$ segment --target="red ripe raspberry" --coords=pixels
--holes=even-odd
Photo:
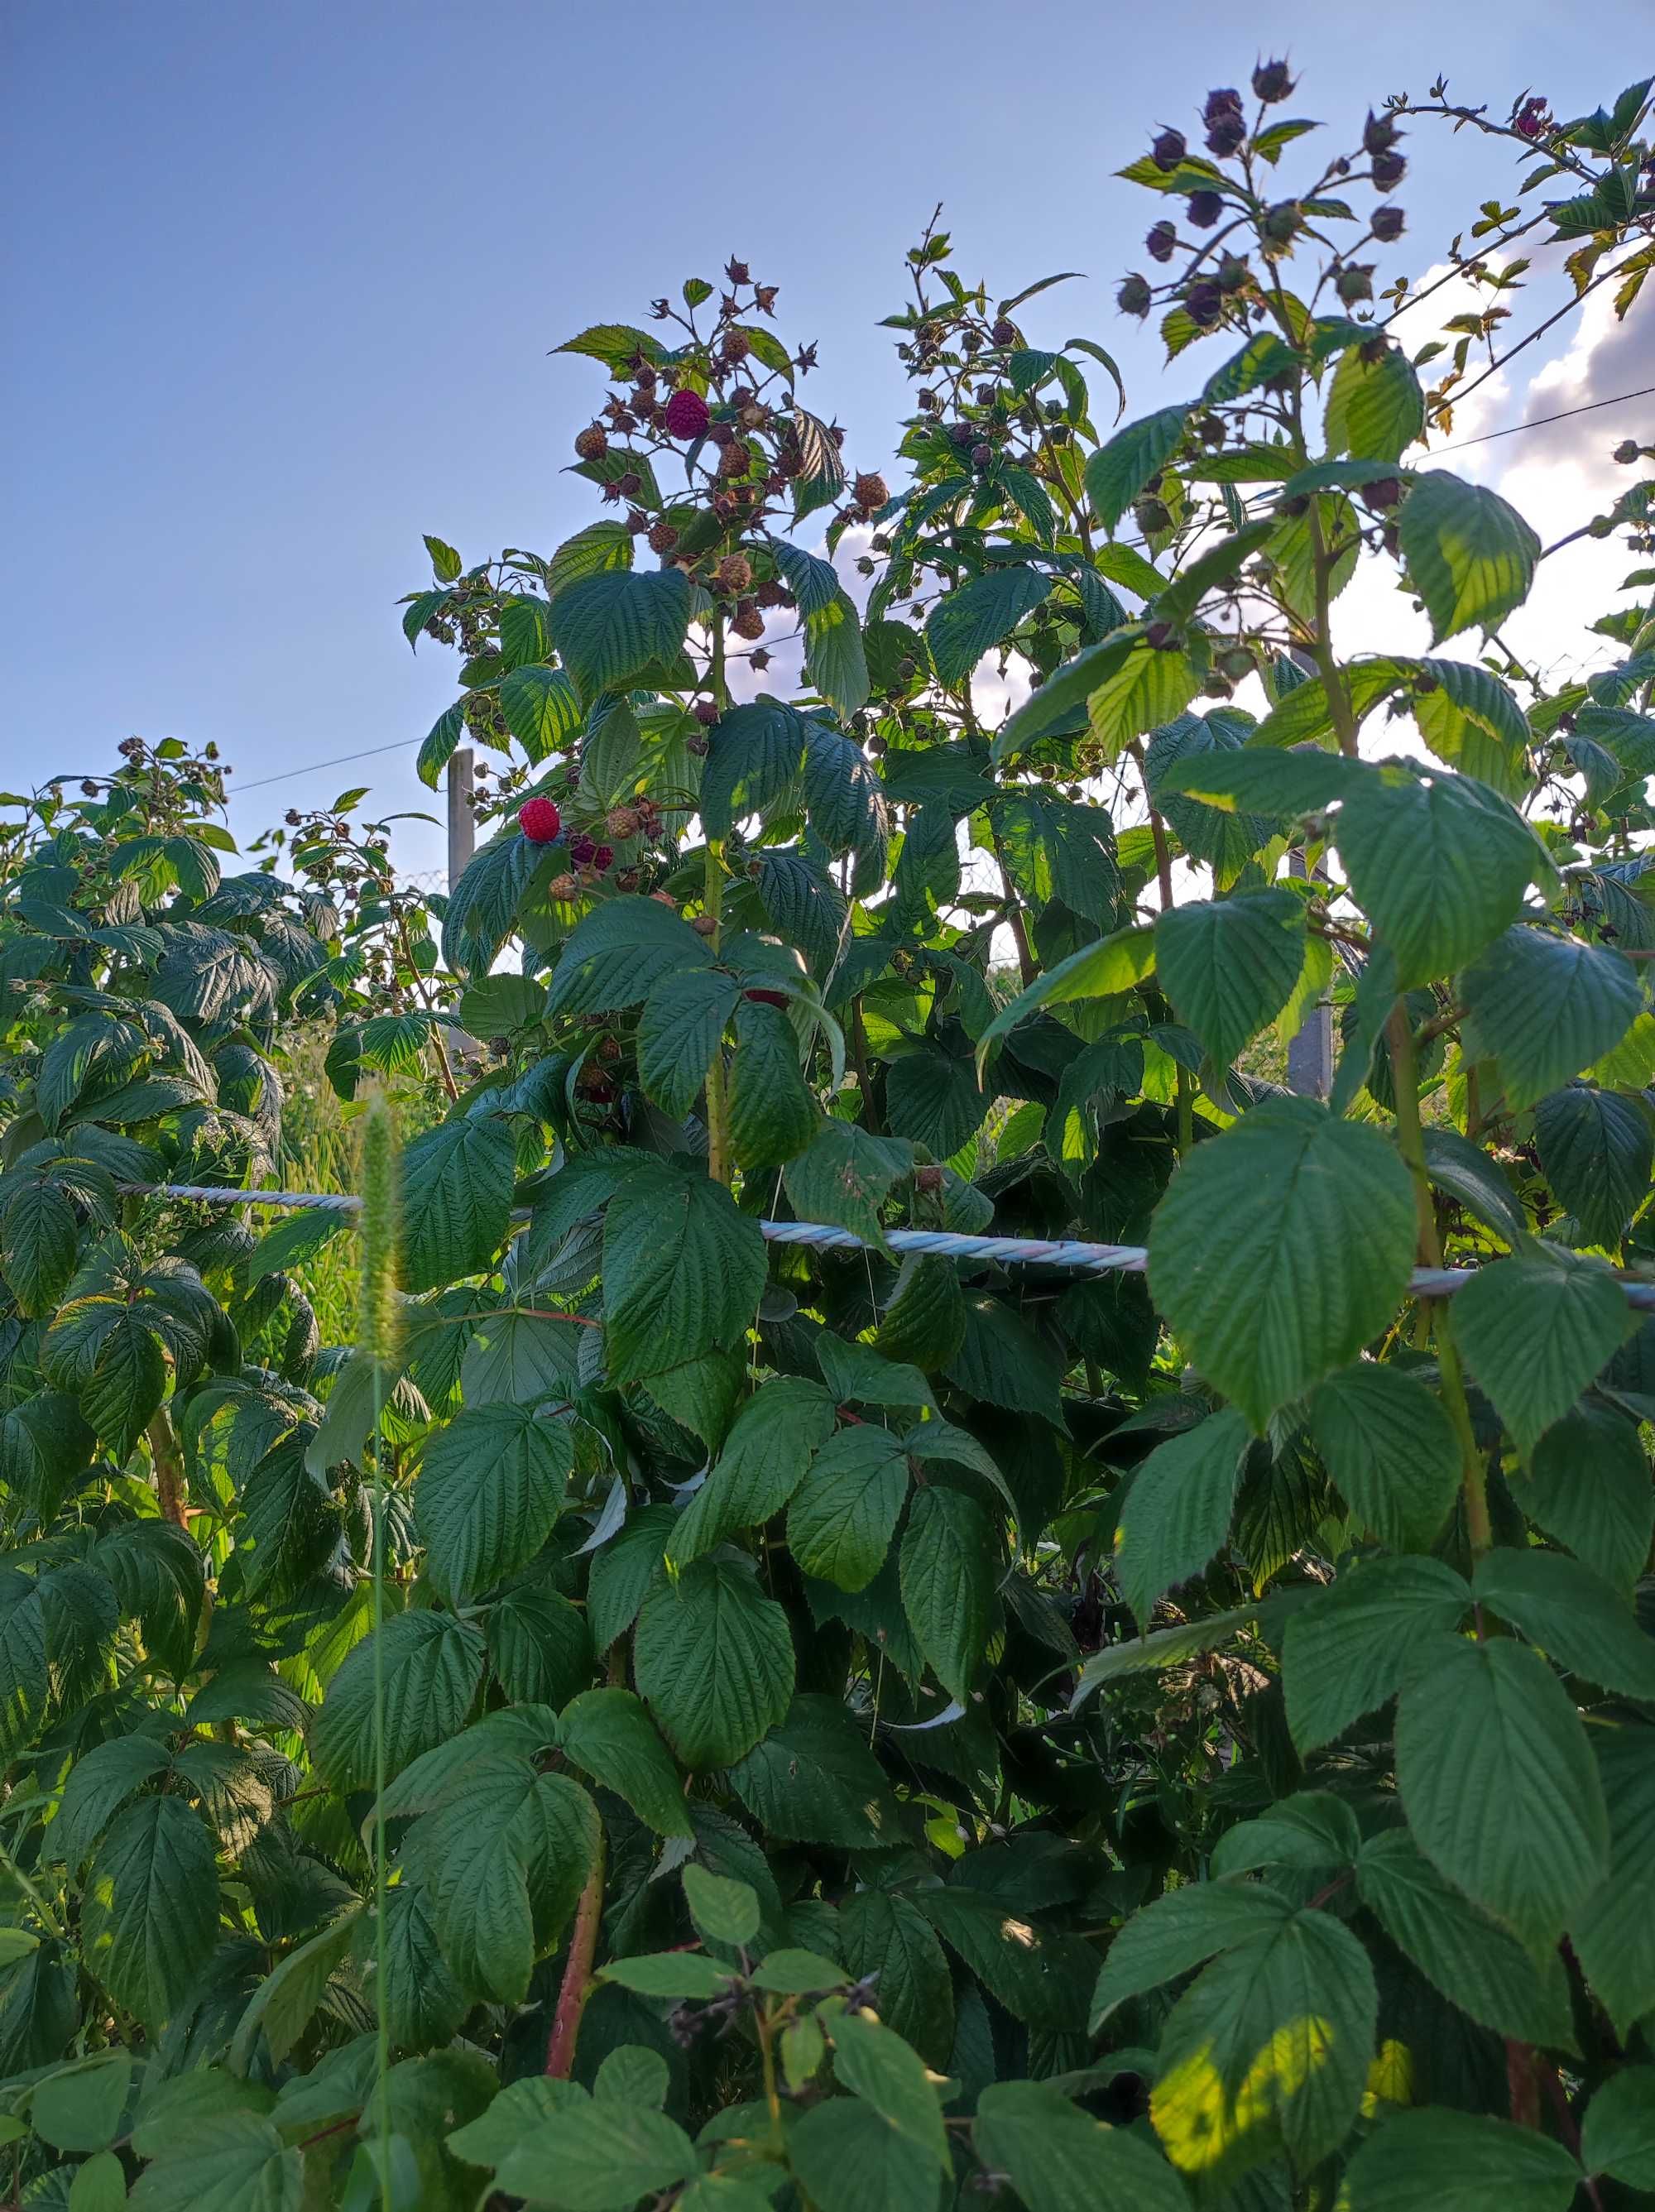
[[[562,825],[560,813],[556,805],[549,799],[537,796],[525,802],[519,812],[520,830],[530,842],[538,844],[551,843],[558,837]]]
[[[710,419],[707,404],[701,395],[687,387],[673,391],[665,407],[665,422],[668,434],[674,438],[688,441],[697,439],[705,434]]]
[[[606,843],[596,845],[591,856],[591,866],[600,874],[605,872],[612,864],[614,857],[613,848]]]
[[[694,712],[697,720],[704,726],[711,726],[720,720],[720,711],[715,702],[710,699],[701,699],[696,702]]]
[[[593,863],[597,848],[595,842],[591,837],[582,835],[570,839],[569,849],[571,860],[578,867],[586,867]]]

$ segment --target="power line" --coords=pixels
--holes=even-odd
[[[404,739],[383,746],[341,757],[283,772],[273,776],[238,785],[235,795],[335,767],[350,764],[358,761],[405,750],[409,740]]]
[[[1655,394],[1655,385],[1637,391],[1591,403],[1460,441],[1449,447],[1435,449],[1436,454],[1455,452],[1557,422],[1591,411]]]

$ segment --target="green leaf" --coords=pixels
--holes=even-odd
[[[689,583],[679,569],[646,572],[606,571],[568,585],[551,605],[551,628],[557,649],[583,696],[589,701],[605,690],[624,690],[630,681],[675,658],[683,644],[690,613]]]
[[[1269,814],[1240,812],[1232,803],[1214,807],[1186,795],[1186,777],[1198,781],[1214,761],[1226,763],[1243,745],[1242,730],[1221,716],[1186,714],[1153,733],[1146,752],[1148,793],[1190,855],[1213,866],[1220,889],[1232,881],[1249,857],[1269,842],[1274,821]],[[1257,767],[1257,757],[1248,756],[1251,766]]]
[[[201,1819],[178,1796],[141,1799],[117,1816],[94,1861],[82,1898],[81,1929],[86,1966],[119,2005],[154,2030],[173,2014],[213,1949],[218,1933],[218,1884],[213,1844]]]
[[[624,523],[599,520],[581,529],[557,547],[547,565],[547,590],[553,599],[569,585],[586,576],[611,569],[629,569],[632,565],[632,534]],[[507,643],[508,617],[513,610],[509,602],[502,613],[502,643]],[[532,657],[545,658],[545,647]]]
[[[582,918],[566,943],[548,993],[547,1013],[610,1012],[642,1003],[668,977],[712,965],[709,947],[677,914],[648,896],[623,895],[601,904]]]
[[[636,2103],[582,2098],[565,2104],[529,2129],[496,2169],[496,2184],[501,2191],[565,2208],[565,2212],[625,2212],[642,2197],[653,2196],[686,2180],[699,2170],[695,2148],[682,2130],[662,2113]]]
[[[1148,1273],[1157,1304],[1196,1364],[1262,1431],[1270,1414],[1349,1358],[1388,1322],[1408,1282],[1417,1227],[1410,1176],[1391,1144],[1375,1130],[1341,1121],[1306,1099],[1273,1099],[1252,1109],[1221,1136],[1198,1146],[1184,1162],[1156,1211],[1150,1234]]]
[[[958,1884],[916,1891],[913,1900],[944,1940],[1001,2005],[1027,2027],[1060,2030],[1080,2030],[1086,2022],[1095,1954],[1086,1942],[1040,1930],[1007,1908],[1003,1901]]]
[[[703,1174],[653,1164],[632,1176],[609,1204],[604,1231],[605,1334],[612,1378],[618,1382],[654,1372],[713,1347],[739,1346],[755,1317],[766,1276],[765,1249],[756,1222],[739,1212],[727,1190]]]
[[[1294,1744],[1303,1756],[1332,1741],[1358,1719],[1387,1702],[1403,1684],[1411,1650],[1421,1641],[1455,1628],[1471,1605],[1471,1590],[1457,1574],[1439,1560],[1427,1558],[1378,1558],[1348,1570],[1290,1615],[1285,1632],[1283,1671],[1287,1719]]]
[[[1461,1474],[1461,1449],[1451,1419],[1438,1399],[1416,1379],[1390,1365],[1359,1361],[1328,1377],[1312,1394],[1309,1406],[1310,1427],[1318,1454],[1354,1517],[1393,1550],[1428,1550],[1456,1500]]]
[[[858,2097],[832,2097],[806,2112],[796,2120],[788,2139],[789,2164],[800,2185],[819,2212],[914,2212],[930,2204],[940,2188],[935,2163],[928,2152],[896,2130],[873,2106]]]
[[[465,1118],[441,1124],[411,1140],[402,1157],[402,1182],[412,1200],[404,1212],[404,1284],[415,1291],[447,1287],[458,1278],[490,1269],[507,1235],[516,1172],[516,1147],[509,1126],[501,1120]]]
[[[403,1876],[422,1884],[427,1893],[443,1958],[464,1990],[515,2005],[526,1996],[535,1959],[555,1944],[574,1915],[581,1889],[600,1846],[601,1831],[596,1808],[585,1791],[563,1776],[537,1772],[525,1757],[509,1753],[468,1771],[442,1804],[415,1822],[401,1850]]]
[[[1519,1252],[1477,1270],[1458,1295],[1454,1308],[1454,1329],[1461,1349],[1522,1454],[1526,1457],[1546,1430],[1565,1415],[1633,1329],[1634,1317],[1613,1275],[1603,1263],[1555,1245],[1536,1242]]]
[[[1362,2145],[1348,2171],[1341,2201],[1353,2212],[1568,2212],[1581,2179],[1580,2166],[1564,2148],[1536,2130],[1496,2118],[1429,2106],[1402,2114],[1388,2121]]]
[[[835,2076],[840,2086],[867,2100],[900,2135],[932,2154],[940,2172],[950,2171],[951,2162],[940,2105],[922,2060],[902,2039],[866,2012],[847,2010],[834,2016],[831,2032],[835,2052]]]
[[[1528,787],[1530,732],[1526,720],[1507,687],[1481,665],[1434,658],[1421,661],[1413,700],[1415,718],[1428,747],[1443,761],[1515,800]]]
[[[1573,1085],[1541,1098],[1535,1109],[1535,1132],[1542,1170],[1555,1193],[1592,1242],[1616,1247],[1629,1220],[1648,1198],[1655,1164],[1655,1139],[1646,1107],[1616,1092]]]
[[[1396,1727],[1396,1786],[1414,1837],[1440,1872],[1537,1951],[1550,1947],[1608,1870],[1609,1834],[1603,1796],[1583,1728],[1572,1700],[1540,1656],[1510,1640],[1476,1641],[1436,1634],[1415,1646],[1409,1677],[1398,1704]]]
[[[812,726],[794,708],[769,697],[729,709],[713,729],[702,772],[699,799],[702,818],[709,836],[726,836],[736,821],[753,814],[763,814],[791,790],[804,772]]]
[[[1187,406],[1170,406],[1125,427],[1090,457],[1084,470],[1086,492],[1099,521],[1111,537],[1125,512],[1152,477],[1162,469],[1181,441],[1189,412]]]
[[[839,1698],[818,1694],[795,1697],[782,1722],[733,1769],[729,1778],[740,1798],[770,1837],[853,1850],[873,1849],[894,1844],[899,1836],[899,1813],[889,1784],[861,1729]]]
[[[94,1846],[121,1806],[149,1780],[169,1767],[167,1750],[148,1736],[117,1735],[82,1753],[70,1770],[55,1815],[44,1837],[43,1855],[76,1871]]]
[[[1112,1942],[1097,1981],[1091,2004],[1091,2032],[1095,2033],[1120,2004],[1182,1976],[1220,1953],[1259,1934],[1274,1931],[1292,1911],[1287,1899],[1267,1887],[1202,1880],[1166,1893],[1130,1916]]]
[[[900,1551],[900,1583],[904,1613],[928,1662],[952,1697],[963,1705],[969,1699],[995,1620],[995,1591],[1002,1541],[983,1509],[960,1492],[933,1486],[920,1490],[914,1499]]]
[[[1051,579],[1031,567],[1019,564],[992,569],[941,597],[927,621],[927,635],[937,680],[950,689],[968,678],[983,655],[1007,638],[1019,622],[1046,599],[1052,587]]]
[[[1475,781],[1438,773],[1426,778],[1400,768],[1389,768],[1358,783],[1343,801],[1335,832],[1352,890],[1398,963],[1398,982],[1405,988],[1453,973],[1488,946],[1518,915],[1528,883],[1544,860],[1532,832],[1507,803]]]
[[[1514,1936],[1472,1907],[1461,1892],[1442,1878],[1404,1829],[1391,1828],[1375,1835],[1364,1845],[1357,1868],[1358,1893],[1389,1936],[1439,1993],[1476,2021],[1500,2035],[1555,2049],[1572,2050],[1574,2043],[1567,1978],[1555,1952],[1536,1961]]]
[[[1320,677],[1302,677],[1302,680],[1284,691],[1277,682],[1275,704],[1249,740],[1249,750],[1293,747],[1313,740],[1327,744],[1334,732],[1333,714],[1324,680]],[[1413,664],[1390,656],[1348,663],[1340,672],[1342,687],[1357,723],[1405,683]],[[1343,763],[1342,780],[1354,785],[1372,773],[1372,765],[1348,760]],[[1290,661],[1276,665],[1297,667]]]
[[[1293,992],[1305,961],[1305,931],[1304,903],[1289,890],[1270,890],[1175,907],[1162,915],[1155,931],[1156,969],[1179,1018],[1196,1032],[1217,1066],[1227,1066],[1243,1048],[1281,1010]]]
[[[1190,2198],[1176,2171],[1125,2128],[1105,2125],[1073,2103],[1051,2083],[1032,2081],[1006,2081],[992,2084],[979,2096],[972,2136],[980,2161],[989,2170],[1006,2174],[1030,2212],[1188,2212]]]
[[[1512,1496],[1527,1518],[1553,1540],[1566,1546],[1617,1590],[1629,1593],[1644,1569],[1655,1534],[1655,1492],[1636,1425],[1611,1407],[1588,1397],[1544,1432],[1524,1464],[1506,1471]]]
[[[979,1076],[995,1044],[1040,1006],[1125,994],[1154,969],[1157,938],[1154,928],[1132,927],[1104,938],[1056,963],[1001,1011],[986,1028],[977,1041],[977,1060]]]
[[[1373,360],[1366,357],[1366,348],[1354,345],[1343,351],[1328,391],[1324,428],[1330,452],[1395,462],[1421,437],[1424,426],[1424,398],[1415,367],[1400,348],[1386,343]]]
[[[818,1449],[807,1474],[794,1490],[788,1510],[788,1543],[799,1570],[852,1593],[866,1588],[882,1566],[909,1491],[910,1477],[905,1449],[900,1437],[870,1423],[842,1430]]]
[[[387,1776],[392,1779],[415,1758],[462,1729],[483,1675],[484,1639],[474,1626],[433,1612],[397,1614],[380,1629],[384,1685],[384,1742]],[[371,1787],[374,1781],[374,1638],[371,1636],[352,1648],[333,1676],[311,1729],[310,1754],[323,1775],[339,1790]]]
[[[969,1059],[958,1058],[939,1048],[924,1046],[891,1060],[885,1073],[886,1113],[892,1134],[925,1146],[936,1158],[947,1159],[958,1152],[985,1121],[993,1101],[980,1087]]]
[[[1596,2091],[1589,2106],[1580,2136],[1580,2158],[1588,2172],[1605,2174],[1633,2189],[1655,2191],[1655,2067],[1625,2067]]]
[[[841,1908],[840,1924],[843,1954],[848,1967],[861,1981],[872,1978],[879,2013],[885,2024],[912,2044],[930,2066],[945,2068],[954,2040],[954,2001],[946,1959],[930,1924],[907,1898],[899,1893],[867,1887],[849,1896]]]
[[[42,1179],[24,1183],[6,1207],[0,1237],[0,1266],[20,1311],[27,1317],[36,1318],[52,1315],[76,1271],[79,1228],[74,1207],[60,1188]]]
[[[728,1123],[733,1150],[739,1164],[748,1172],[776,1167],[806,1151],[821,1120],[820,1109],[800,1067],[799,1044],[790,1021],[778,1008],[744,999],[736,1010],[736,1043],[728,1087]]]
[[[638,1700],[623,1687],[591,1688],[573,1700],[560,1717],[559,1746],[567,1759],[624,1799],[639,1818],[660,1834],[687,1837],[694,1834],[685,1808],[682,1786],[670,1754]]]
[[[685,1569],[676,1582],[657,1588],[642,1607],[634,1641],[634,1676],[640,1693],[685,1765],[697,1770],[727,1765],[743,1757],[785,1715],[794,1688],[794,1650],[786,1613],[762,1594],[747,1568],[701,1558]]]
[[[711,1549],[733,1531],[762,1524],[785,1506],[804,1477],[812,1451],[833,1432],[833,1403],[820,1386],[800,1378],[781,1376],[766,1381],[741,1409],[706,1480],[674,1526],[665,1555],[674,1567],[681,1567]]]
[[[1515,1626],[1565,1670],[1601,1687],[1640,1700],[1655,1702],[1655,1640],[1643,1631],[1629,1605],[1585,1565],[1562,1554],[1529,1547],[1493,1549],[1478,1562],[1472,1583],[1476,1601]],[[1589,1464],[1581,1477],[1591,1480]]]
[[[1614,1725],[1599,1717],[1591,1731],[1599,1781],[1609,1814],[1609,1852],[1608,1876],[1571,1920],[1568,1936],[1590,1984],[1623,2040],[1629,2037],[1633,2024],[1655,2008],[1655,1729],[1640,1725]]]
[[[300,2212],[305,2196],[305,2160],[299,2148],[285,2148],[272,2120],[248,2111],[219,2111],[196,2117],[146,2169],[134,2186],[130,2200],[135,2212]]]
[[[1475,624],[1488,634],[1528,597],[1540,550],[1539,540],[1520,514],[1496,494],[1436,470],[1419,477],[1401,507],[1398,526],[1403,557],[1431,620],[1433,645]]]
[[[762,1915],[758,1897],[750,1885],[715,1875],[691,1862],[682,1870],[685,1897],[696,1929],[703,1941],[736,1948],[751,1943],[759,1932]]]
[[[1036,787],[1007,791],[995,801],[991,813],[997,847],[1008,874],[1034,907],[1044,907],[1056,898],[1076,915],[1103,927],[1114,918],[1121,889],[1111,822],[1103,809],[1068,803]]]
[[[1133,643],[1116,669],[1090,688],[1087,696],[1088,727],[1102,750],[1104,765],[1113,765],[1134,738],[1159,727],[1182,714],[1199,690],[1205,671],[1204,641],[1197,631],[1194,642],[1202,645],[1202,657],[1198,660],[1192,651],[1155,647],[1141,637]],[[1064,678],[1062,670],[1037,696],[1041,699]]]
[[[563,1508],[567,1484],[575,1467],[570,1431],[560,1421],[539,1417],[528,1405],[500,1403],[465,1407],[426,1444],[414,1491],[414,1512],[426,1549],[425,1572],[441,1597],[460,1605],[496,1583],[538,1553]]]
[[[1357,2117],[1373,2053],[1378,2002],[1372,1967],[1357,1938],[1328,1912],[1305,1909],[1245,1938],[1208,1966],[1173,2008],[1160,2038],[1160,2070],[1151,2097],[1151,2118],[1171,2163],[1190,2173],[1245,2169],[1284,2147],[1301,2174],[1339,2148]]]
[[[638,1994],[649,1997],[705,2001],[727,1994],[732,1973],[708,1957],[691,1953],[677,1953],[670,1954],[645,1955],[611,1961],[601,1970],[599,1978],[615,1983]]]
[[[735,979],[718,969],[699,968],[670,973],[653,989],[642,1009],[635,1038],[640,1085],[669,1115],[681,1119],[693,1106],[702,1089],[721,1034],[739,995]]]
[[[280,2066],[298,2043],[316,2014],[336,1971],[348,1954],[358,1932],[359,1915],[351,1910],[283,1959],[258,1987],[239,2021],[231,2048],[231,2064],[245,2074],[256,2039],[261,2039],[270,2064]]]
[[[592,1644],[583,1613],[569,1600],[549,1587],[520,1586],[505,1593],[489,1610],[486,1626],[490,1668],[509,1698],[562,1707],[591,1676]]]
[[[784,1170],[785,1189],[799,1219],[844,1227],[881,1252],[887,1251],[879,1218],[879,1209],[897,1181],[912,1173],[913,1149],[909,1143],[875,1136],[849,1122],[830,1117],[824,1122],[808,1149],[788,1163]]]
[[[583,718],[580,699],[568,674],[538,664],[508,670],[500,684],[501,716],[532,763],[538,764],[557,752],[568,749],[581,730]]]
[[[855,605],[841,587],[824,604],[804,613],[806,647],[805,676],[811,687],[842,715],[849,718],[867,705],[871,688],[862,635]]]
[[[990,758],[996,765],[1025,750],[1067,720],[1135,656],[1136,638],[1130,636],[1117,640],[1105,640],[1086,647],[1049,678],[1001,726],[991,744]]]
[[[450,892],[442,927],[443,955],[451,969],[472,975],[486,975],[515,922],[519,906],[531,880],[545,857],[544,850],[514,829],[499,834],[478,849]]]
[[[1520,925],[1507,930],[1461,978],[1459,990],[1469,1015],[1467,1050],[1499,1059],[1506,1102],[1512,1109],[1531,1103],[1614,1048],[1641,1010],[1642,998],[1636,970],[1620,953]]]
[[[127,2051],[105,2051],[49,2075],[35,2087],[29,2113],[36,2133],[58,2149],[78,2153],[101,2151],[115,2140],[131,2086],[132,2058]]]
[[[1167,1589],[1203,1570],[1225,1540],[1250,1441],[1245,1421],[1228,1407],[1159,1444],[1135,1473],[1120,1516],[1117,1538],[1117,1571],[1124,1594],[1141,1625],[1147,1625],[1157,1600]]]

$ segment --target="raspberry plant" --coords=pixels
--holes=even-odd
[[[441,910],[441,955],[350,794],[248,875],[221,875],[213,763],[135,746],[113,781],[30,801],[4,848],[0,1632],[0,2125],[18,2203],[173,2208],[946,2206],[1606,2208],[1655,2188],[1655,1643],[1650,1635],[1655,1323],[1627,1294],[1651,1277],[1654,923],[1646,893],[1655,648],[1650,602],[1596,623],[1594,672],[1560,686],[1503,641],[1547,549],[1501,498],[1432,463],[1428,445],[1479,377],[1521,349],[1524,231],[1569,242],[1568,283],[1633,309],[1652,247],[1646,84],[1586,119],[1393,101],[1346,155],[1308,167],[1286,65],[1268,62],[1127,170],[1161,209],[1121,307],[1159,313],[1181,400],[1131,421],[1107,350],[1028,343],[1019,309],[963,282],[934,223],[892,324],[917,393],[891,477],[850,473],[745,267],[569,343],[612,380],[575,465],[614,509],[553,551],[465,565],[440,538],[404,629],[462,649],[461,694],[422,750],[429,783],[466,734],[500,752],[478,805],[493,833]],[[366,1143],[356,1340],[323,1346],[302,1277],[346,1216],[300,1212],[262,1231],[147,1185],[255,1185],[278,1170],[283,1060],[319,1019],[341,1096],[423,1080],[441,1117],[394,1159],[381,1104]],[[1538,213],[1491,204],[1452,273],[1488,300],[1410,356],[1390,325],[1425,295],[1377,266],[1403,232],[1404,125],[1433,110],[1516,145]],[[1086,1275],[895,1252],[897,1224],[1147,1244],[1147,1271]],[[1342,655],[1331,611],[1360,564],[1390,564],[1432,630],[1427,655]],[[1263,1080],[1261,1039],[1330,1000],[1342,1049],[1325,1103]],[[1580,527],[1649,551],[1649,480]],[[765,1240],[788,1217],[851,1231],[855,1249]],[[863,610],[809,537],[869,579]]]

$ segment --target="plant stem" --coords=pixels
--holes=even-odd
[[[709,1175],[727,1187],[732,1178],[729,1144],[727,1099],[722,1036],[715,1043],[706,1080],[707,1121],[709,1142]],[[720,945],[723,872],[718,842],[709,838],[706,848],[703,908],[715,924],[709,940],[715,955]]]
[[[184,1477],[181,1455],[167,1413],[159,1409],[148,1424],[145,1433],[149,1445],[155,1479],[156,1490],[162,1516],[179,1528],[187,1530],[188,1519],[184,1503]]]
[[[1147,763],[1141,740],[1134,739],[1127,749],[1136,765],[1143,787],[1155,857],[1158,884],[1163,915],[1175,905],[1170,849],[1163,818],[1149,798]],[[1188,1154],[1193,1141],[1193,1087],[1190,1073],[1180,1060],[1176,1066],[1177,1153],[1181,1159]]]
[[[1396,1000],[1386,1025],[1395,1096],[1398,1151],[1409,1168],[1415,1188],[1421,1260],[1430,1267],[1443,1265],[1443,1249],[1432,1194],[1419,1110],[1416,1054],[1404,1000]],[[1476,1439],[1450,1316],[1444,1302],[1429,1302],[1434,1323],[1442,1401],[1454,1425],[1461,1449],[1462,1485],[1469,1542],[1475,1558],[1492,1548],[1485,1472]]]
[[[65,1932],[49,1907],[37,1886],[3,1848],[0,1846],[0,1870],[9,1875],[32,1905],[48,1932],[55,1937],[62,1938]]]
[[[589,1991],[603,1907],[605,1860],[605,1844],[600,1829],[592,1868],[581,1893],[547,2049],[545,2073],[547,2077],[566,2079],[571,2076],[582,2011]]]
[[[852,1061],[862,1101],[862,1126],[871,1135],[884,1133],[873,1089],[872,1074],[860,994],[851,1000],[847,1031]]]

